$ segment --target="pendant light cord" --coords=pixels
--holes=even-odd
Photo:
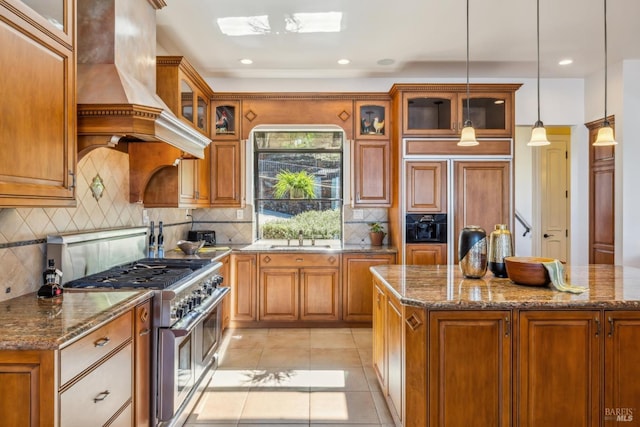
[[[469,0],[467,0],[466,3],[466,63],[466,78],[467,82],[466,86],[467,96],[467,103],[466,107],[467,117],[464,126],[466,126],[468,121],[470,123],[470,109],[469,105],[470,101],[469,68]]]
[[[607,67],[608,62],[607,55],[607,44],[608,46],[607,39],[607,0],[604,0],[604,57],[605,61],[604,68],[604,79],[605,83],[604,88],[604,127],[609,125],[607,118]]]
[[[537,0],[537,104],[538,102],[537,109],[537,123],[534,125],[537,126],[540,122],[540,15],[539,0]]]

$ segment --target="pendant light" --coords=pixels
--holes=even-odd
[[[595,146],[607,146],[616,145],[617,143],[614,138],[614,133],[609,121],[607,119],[607,0],[604,0],[604,57],[605,61],[604,68],[604,76],[605,80],[604,93],[604,117],[603,126],[598,131],[596,141],[592,144]]]
[[[537,36],[537,120],[532,129],[531,138],[527,145],[530,146],[538,146],[551,145],[547,138],[546,133],[543,123],[540,119],[540,33],[539,0],[537,0],[537,28],[536,32]]]
[[[470,98],[469,69],[469,0],[467,0],[466,3],[466,90],[467,94],[466,105],[466,119],[464,122],[464,126],[461,133],[461,138],[457,145],[460,146],[472,146],[479,145],[479,142],[476,140],[475,133],[470,117],[470,110],[469,106]]]

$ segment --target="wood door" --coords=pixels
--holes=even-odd
[[[433,426],[511,426],[511,401],[512,397],[511,380],[511,313],[507,311],[435,311],[429,313],[428,362],[428,379],[429,424]]]
[[[403,398],[403,387],[404,383],[403,378],[403,342],[402,338],[403,326],[402,306],[395,297],[388,295],[386,307],[386,357],[388,394],[391,405],[390,409],[395,412],[398,419],[402,422]]]
[[[196,194],[197,204],[203,206],[208,206],[210,202],[210,195],[211,179],[210,170],[211,162],[210,158],[211,146],[209,145],[204,150],[205,158],[197,160],[196,189],[197,190]]]
[[[56,425],[54,409],[57,401],[55,397],[57,393],[55,377],[55,355],[53,351],[0,351],[0,402],[0,412],[2,416],[2,425],[13,426],[40,427]]]
[[[373,277],[369,268],[376,265],[391,264],[395,263],[395,255],[391,254],[344,254],[342,260],[342,318],[346,321],[371,322],[373,313]]]
[[[567,147],[570,140],[570,135],[547,135],[552,145],[538,147],[536,151],[539,160],[540,194],[540,216],[541,224],[539,237],[541,244],[540,256],[550,258],[558,259],[564,262],[568,262],[568,213],[570,209],[568,195],[568,154]]]
[[[299,313],[299,297],[298,293],[299,283],[299,269],[295,268],[260,268],[259,276],[259,320],[266,320],[293,321],[298,319]]]
[[[255,321],[257,318],[256,314],[257,294],[256,271],[256,254],[232,254],[231,273],[231,278],[230,282],[231,290],[231,320],[248,321]]]
[[[593,143],[596,139],[598,130],[602,125],[602,120],[586,123],[589,131],[589,264],[615,264],[615,146],[593,147]],[[613,117],[609,117],[610,124],[614,128],[615,122]]]
[[[605,318],[607,325],[605,340],[604,403],[604,426],[619,426],[631,421],[637,422],[639,414],[638,402],[640,402],[640,375],[640,311],[605,311]]]
[[[559,426],[598,426],[601,412],[600,403],[601,336],[600,311],[521,311],[519,318],[519,337],[517,351],[516,391],[518,420],[514,420],[518,426],[528,427],[552,425]]]
[[[4,2],[0,6],[0,59],[3,77],[0,81],[0,91],[3,100],[2,121],[0,130],[0,207],[31,206],[75,206],[76,164],[77,143],[76,138],[76,60],[73,45],[75,38],[75,3],[58,1],[56,5],[35,4],[35,10],[60,9],[64,15],[65,30],[58,30],[42,16],[24,7],[24,3],[16,2],[17,8]]]
[[[447,244],[406,244],[405,248],[406,252],[406,258],[405,263],[408,265],[447,265]]]
[[[179,171],[178,180],[179,200],[181,205],[184,206],[195,205],[197,202],[197,159],[182,159],[178,165]]]
[[[387,386],[386,373],[386,356],[385,352],[386,344],[386,297],[383,286],[374,279],[373,321],[372,329],[373,347],[373,366],[382,390],[386,395]]]
[[[353,153],[353,166],[354,194],[352,196],[355,206],[373,206],[386,207],[390,206],[391,200],[391,190],[390,179],[391,175],[390,154],[390,145],[389,140],[377,141],[379,140],[358,140],[354,142]]]
[[[418,162],[410,161],[406,163],[406,183],[407,187],[406,198],[406,211],[420,213],[447,213],[447,191],[446,186],[447,166],[447,162]]]
[[[454,254],[458,254],[458,237],[463,228],[468,225],[476,225],[481,227],[489,234],[494,228],[496,224],[507,224],[512,230],[512,219],[511,170],[509,161],[455,161],[454,166],[455,191],[454,210]]]
[[[319,268],[304,268],[300,270],[300,320],[339,320],[339,269],[333,268]]]
[[[404,331],[405,365],[404,372],[405,386],[404,404],[405,410],[403,427],[422,427],[427,426],[427,373],[425,368],[427,364],[427,334],[426,309],[404,305]]]
[[[133,403],[135,415],[135,426],[146,426],[150,425],[151,375],[151,362],[152,358],[151,354],[152,350],[151,344],[152,330],[152,313],[151,300],[135,307],[134,330],[134,355],[135,359],[134,366],[134,399]]]
[[[242,204],[242,148],[241,141],[215,141],[211,143],[211,205],[214,207],[240,207]]]

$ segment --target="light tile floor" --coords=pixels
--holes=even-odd
[[[372,365],[372,340],[371,329],[313,329],[239,329],[226,331],[221,348],[222,357],[218,368],[185,425],[189,427],[258,426],[311,426],[315,427],[326,426],[390,427],[394,424],[378,384]]]

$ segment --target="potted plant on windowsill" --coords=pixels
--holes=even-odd
[[[314,177],[304,170],[297,172],[292,172],[288,170],[283,170],[276,175],[277,180],[274,189],[274,196],[277,198],[283,198],[288,195],[292,199],[315,198],[315,181]]]
[[[378,222],[369,223],[370,231],[369,236],[370,234],[371,246],[381,246],[384,238],[386,234],[382,225]]]

